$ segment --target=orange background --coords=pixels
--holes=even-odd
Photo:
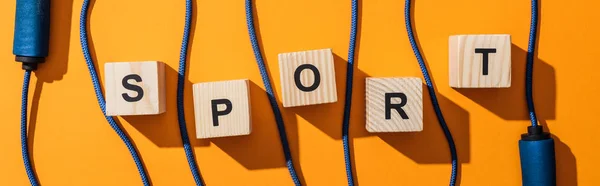
[[[504,0],[458,0],[454,1],[417,1],[414,10],[416,33],[436,85],[441,106],[457,145],[460,164],[459,184],[471,186],[492,185],[521,185],[517,140],[529,124],[524,97],[524,67],[530,20],[530,1]],[[104,119],[98,106],[80,47],[79,32],[79,17],[82,0],[53,0],[52,5],[51,52],[47,60],[33,76],[30,93],[30,140],[35,168],[42,185],[141,185],[138,173],[126,148]],[[541,5],[541,20],[534,76],[535,98],[539,119],[554,134],[559,186],[600,185],[598,149],[600,125],[596,125],[600,73],[597,55],[600,48],[598,2],[590,0],[575,1],[544,1]],[[219,1],[197,0],[195,4],[194,26],[185,91],[187,125],[191,138],[195,136],[191,83],[248,78],[251,82],[253,132],[248,136],[192,141],[200,170],[207,185],[292,185],[286,168],[275,123],[248,38],[243,1]],[[450,170],[450,159],[447,145],[426,93],[424,104],[424,131],[418,133],[370,134],[365,129],[364,77],[422,76],[409,44],[404,23],[404,0],[361,1],[359,43],[354,81],[354,92],[350,131],[357,182],[362,185],[448,185]],[[341,129],[350,20],[350,0],[305,0],[301,1],[257,0],[256,7],[261,43],[277,96],[281,96],[277,57],[278,53],[331,47],[335,55],[336,75],[339,101],[333,104],[282,109],[295,165],[306,185],[346,185],[341,136]],[[156,60],[167,62],[167,113],[155,116],[134,116],[118,118],[137,146],[154,185],[194,185],[181,144],[176,116],[176,72],[184,20],[185,1],[140,1],[104,0],[94,2],[90,20],[90,37],[100,73],[105,62]],[[512,87],[507,89],[451,89],[448,84],[448,36],[456,34],[481,34],[505,33],[512,35]],[[19,126],[20,97],[23,72],[11,53],[14,22],[15,1],[0,1],[0,79],[2,90],[0,96],[2,120],[0,127],[0,185],[28,185],[21,156]]]

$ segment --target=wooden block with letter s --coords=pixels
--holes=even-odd
[[[151,115],[160,114],[166,111],[165,88],[165,64],[157,61],[148,61],[144,62],[123,62],[105,63],[104,76],[106,104],[106,114],[109,116],[132,115]]]
[[[494,34],[492,35],[462,35],[450,36],[449,41],[449,81],[451,87],[458,88],[506,88],[511,86],[511,37],[507,34]]]
[[[196,128],[196,135],[198,139],[246,135],[251,134],[251,118],[249,86],[249,82],[246,78],[245,80],[236,80],[198,83],[193,85],[194,109]]]
[[[376,77],[366,78],[366,129],[370,132],[418,132],[423,130],[423,101],[422,82],[420,78],[406,77],[378,78]]]
[[[283,99],[282,100],[284,107],[290,107],[311,105],[336,102],[337,96],[334,67],[333,56],[331,49],[321,49],[319,50],[314,50],[286,53],[282,53],[278,55]]]

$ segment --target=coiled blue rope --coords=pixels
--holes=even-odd
[[[531,18],[529,38],[528,49],[527,53],[526,66],[526,77],[525,81],[526,87],[526,98],[528,109],[529,114],[532,126],[537,126],[538,124],[537,117],[535,111],[533,97],[532,93],[532,89],[533,82],[532,82],[534,55],[537,36],[538,12],[538,5],[537,0],[531,0]]]
[[[125,133],[111,116],[106,116],[105,107],[106,107],[104,98],[99,80],[94,63],[89,50],[87,35],[87,17],[89,5],[89,0],[84,0],[80,16],[80,39],[83,52],[93,84],[96,95],[97,100],[102,111],[106,119],[112,128],[118,135],[125,144],[131,155],[137,167],[139,173],[141,177],[142,181],[145,186],[149,186],[150,184],[147,174],[140,157],[133,144]]]
[[[357,31],[358,17],[358,0],[351,0],[351,20],[350,39],[348,55],[348,62],[347,67],[346,82],[345,101],[343,118],[342,131],[342,136],[344,152],[345,164],[347,177],[347,181],[349,186],[354,186],[354,181],[352,169],[351,155],[350,151],[349,138],[349,128],[351,108],[352,95],[353,75],[353,71],[355,56],[355,51]]]
[[[287,168],[293,181],[296,186],[300,186],[301,184],[293,164],[292,158],[285,128],[284,122],[275,97],[272,88],[268,73],[261,53],[255,30],[254,25],[253,11],[252,0],[245,0],[246,18],[249,35],[251,43],[260,72],[263,81],[269,100],[272,110],[274,114],[277,125],[281,143],[283,150]]]
[[[192,17],[192,0],[186,0],[186,10],[184,31],[180,54],[178,74],[177,89],[177,104],[178,120],[181,137],[184,149],[190,169],[196,185],[201,186],[203,185],[203,181],[196,162],[194,155],[192,146],[190,142],[186,125],[185,117],[184,104],[184,86],[186,69],[187,53]]]
[[[424,60],[418,47],[415,39],[411,22],[411,17],[410,13],[411,9],[411,0],[405,0],[405,23],[409,38],[411,46],[415,55],[417,59],[426,83],[430,96],[431,101],[440,125],[443,131],[447,141],[450,149],[452,169],[449,186],[454,186],[456,182],[456,178],[458,166],[458,161],[456,149],[455,144],[453,138],[444,118],[436,96],[435,90],[431,79],[426,66]]]
[[[39,183],[35,174],[30,160],[28,143],[27,128],[27,121],[28,99],[28,95],[29,87],[31,72],[30,70],[26,70],[24,76],[22,91],[21,115],[21,139],[22,155],[27,175],[32,186],[38,186]]]

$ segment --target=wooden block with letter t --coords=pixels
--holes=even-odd
[[[236,80],[213,82],[198,83],[193,85],[194,110],[196,126],[196,135],[198,139],[232,136],[249,135],[251,131],[251,118],[249,94],[249,81],[247,80]]]
[[[497,34],[495,35],[462,35],[450,36],[449,41],[449,81],[451,87],[458,88],[506,88],[511,86],[511,37],[507,34]]]
[[[131,115],[153,115],[162,113],[166,111],[165,88],[165,67],[164,63],[156,61],[148,61],[146,62],[126,62],[106,63],[104,71],[105,79],[106,113],[108,116]]]
[[[310,105],[337,102],[337,97],[333,56],[331,49],[322,49],[318,50],[313,50],[278,54],[283,100],[283,107],[290,107]]]
[[[423,130],[423,104],[422,83],[421,78],[407,77],[401,78],[366,78],[366,129],[370,132],[418,132]]]

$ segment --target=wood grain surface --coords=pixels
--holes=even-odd
[[[250,110],[249,90],[248,79],[236,80],[198,83],[193,85],[194,103],[194,112],[196,124],[196,137],[200,139],[233,136],[247,135],[251,133],[252,128]],[[231,107],[230,113],[218,116],[218,126],[214,126],[213,107],[210,100],[222,100],[224,99],[229,100],[231,105],[217,104],[217,111],[223,111],[227,109],[226,107]]]
[[[318,50],[314,50],[285,53],[278,54],[282,93],[284,107],[290,107],[310,105],[337,102],[337,97],[336,84],[333,57],[331,49],[322,49]],[[298,88],[295,82],[295,74],[298,67],[305,64],[314,65],[320,74],[320,81],[317,88],[311,91],[303,91]],[[315,73],[309,69],[305,69],[300,72],[299,80],[303,86],[309,87],[315,83]]]
[[[384,78],[370,77],[366,79],[366,129],[370,132],[417,132],[423,130],[423,101],[422,82],[420,78],[409,77],[393,78]],[[391,114],[389,119],[386,119],[385,113],[386,111],[386,101],[385,94],[388,93],[400,93],[406,96],[405,105],[400,108],[406,114],[407,118],[403,118],[400,114],[398,110],[390,109]],[[392,98],[389,100],[391,104],[402,104],[401,98]]]
[[[456,88],[506,88],[511,86],[511,37],[507,34],[487,34],[485,35],[460,35],[450,36],[449,41],[449,67],[450,79],[449,77],[450,86]],[[476,52],[477,49],[490,49],[495,50],[494,53],[488,53],[487,69],[484,69],[483,59],[485,54]]]
[[[105,82],[104,80],[106,103],[106,112],[108,116],[131,115],[151,115],[160,114],[166,111],[165,88],[165,67],[164,63],[155,61],[149,61],[145,62],[125,62],[105,63]],[[127,96],[134,97],[140,96],[137,91],[134,91],[123,86],[123,79],[129,75],[138,75],[141,79],[140,83],[133,79],[128,79],[126,83],[140,87],[143,91],[141,99],[131,102],[124,99],[123,94],[127,94]]]

